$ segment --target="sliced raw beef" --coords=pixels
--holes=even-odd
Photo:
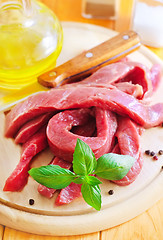
[[[120,147],[119,149],[119,144],[117,143],[112,150],[112,153],[121,154]]]
[[[141,86],[138,84],[133,84],[129,82],[118,82],[110,84],[104,83],[100,84],[102,83],[96,82],[98,83],[91,83],[91,85],[87,84],[82,84],[83,86],[94,87],[101,88],[105,88],[109,90],[112,89],[117,89],[133,96],[138,99],[141,99],[143,96],[144,95],[142,86]],[[69,84],[69,86],[65,85],[64,88],[70,88],[73,86]],[[81,87],[81,83],[79,84],[78,82],[78,86],[77,84],[76,89],[77,87]]]
[[[42,195],[48,198],[49,198],[53,197],[54,193],[55,193],[56,189],[50,188],[47,187],[40,184],[39,184],[38,188],[38,192]],[[50,164],[54,165],[58,165],[63,168],[70,169],[72,165],[71,163],[67,162],[60,158],[56,157],[54,157],[54,158]]]
[[[50,113],[46,114],[45,114],[35,118],[23,125],[23,126],[18,132],[15,138],[15,143],[17,144],[24,143],[34,134],[42,127],[46,124],[52,115],[51,113],[49,114]]]
[[[81,108],[88,108],[94,106],[99,107],[110,110],[124,116],[124,115],[129,117],[139,124],[146,128],[157,126],[163,122],[163,103],[159,103],[152,106],[148,106],[136,99],[132,96],[121,91],[117,89],[112,89],[89,87],[81,87],[76,90],[76,88],[62,89],[53,89],[47,92],[43,92],[36,95],[30,97],[22,103],[17,104],[6,116],[6,122],[5,137],[13,137],[21,126],[35,116],[36,117],[41,114],[56,110],[56,111],[68,109]]]
[[[72,127],[71,132],[76,135],[80,136],[91,137],[95,134],[96,130],[96,122],[94,117],[90,116],[89,120],[87,121],[88,122],[82,125]]]
[[[85,124],[81,126],[77,126],[73,129],[73,133],[78,135],[85,136],[92,136],[95,130],[95,119],[90,115],[89,121]],[[53,196],[56,190],[51,188],[47,188],[47,187],[40,184],[39,184],[38,188],[38,192],[42,195],[48,198],[54,197]],[[63,159],[56,157],[54,157],[54,158],[50,164],[57,165],[58,165],[63,168],[70,169],[72,165],[71,163],[63,160]]]
[[[67,204],[71,202],[75,199],[81,196],[81,186],[82,185],[78,184],[72,182],[70,185],[63,189],[61,191],[57,197],[55,203],[56,205],[60,205]]]
[[[138,97],[142,99],[145,95],[149,96],[153,90],[152,86],[151,77],[151,73],[149,69],[143,65],[139,63],[133,62],[121,62],[117,63],[111,64],[100,69],[86,79],[78,83],[68,84],[64,86],[65,88],[74,86],[79,87],[82,85],[94,87],[106,87],[106,88],[110,87],[110,84],[113,84],[121,82],[132,83],[132,86],[137,85],[141,86],[143,90],[143,94]],[[159,76],[160,71],[161,70],[157,68],[155,72],[157,72],[158,76]]]
[[[138,85],[140,84],[135,84],[135,85],[131,83],[127,82],[117,82],[119,83],[115,83],[114,86],[121,91],[122,91],[128,94],[133,96],[134,97],[139,99],[142,98],[143,94],[143,91],[142,86]]]
[[[151,73],[149,69],[143,65],[138,63],[130,62],[125,63],[129,66],[130,66],[131,69],[125,77],[120,79],[119,81],[122,82],[131,82],[133,84],[139,84],[143,89],[143,97],[147,97],[151,96],[153,90],[152,86],[151,77]]]
[[[158,64],[154,64],[151,69],[151,82],[152,80],[153,91],[156,91],[161,81],[161,66]]]
[[[85,80],[45,92],[39,93],[30,97],[23,102],[18,104],[7,114],[6,118],[5,137],[16,137],[16,142],[22,143],[26,141],[23,145],[23,152],[19,163],[14,171],[7,180],[3,191],[18,191],[22,189],[27,181],[31,159],[39,152],[47,146],[47,137],[49,146],[56,156],[71,162],[77,139],[79,138],[89,145],[97,158],[104,154],[112,151],[119,154],[129,155],[133,156],[136,160],[133,166],[124,178],[114,182],[120,185],[127,185],[133,182],[139,173],[142,167],[142,159],[140,151],[140,145],[139,136],[142,128],[148,128],[157,126],[163,123],[163,102],[150,106],[144,100],[149,97],[158,86],[161,78],[161,71],[159,66],[155,65],[150,70],[141,64],[123,61],[102,68]],[[81,186],[73,183],[61,191],[56,201],[57,206],[58,205],[70,202],[81,194],[80,190]],[[53,194],[55,190],[39,186],[41,194],[50,198]],[[45,135],[45,126],[42,130],[44,119],[52,114],[54,115],[48,123]],[[118,131],[117,128],[117,115],[118,117]],[[117,137],[115,140],[115,132]]]
[[[114,141],[114,137],[117,127],[117,123],[115,114],[107,110],[103,110],[97,107],[95,111],[96,123],[97,133],[97,137],[87,137],[81,136],[74,134],[70,131],[73,126],[83,125],[88,118],[91,113],[91,109],[83,109],[67,111],[61,112],[52,117],[49,122],[47,128],[47,136],[49,145],[51,149],[55,155],[62,158],[67,161],[72,161],[74,151],[76,146],[77,138],[79,138],[89,145],[92,150],[97,158],[110,151],[113,145]]]
[[[31,161],[34,156],[43,150],[48,146],[46,135],[46,130],[44,127],[43,129],[39,131],[34,135],[24,144],[23,145],[21,157],[19,162],[15,169],[6,181],[3,191],[20,191],[23,189],[27,182],[28,178],[28,169],[29,171]]]
[[[112,83],[125,82],[134,83],[133,86],[130,84],[131,89],[127,92],[133,92],[137,91],[132,89],[135,84],[143,87],[143,93],[146,94],[152,90],[151,76],[151,72],[154,72],[156,74],[152,74],[153,79],[160,77],[160,69],[155,67],[154,70],[150,72],[146,67],[139,63],[127,62],[121,62],[113,64],[104,67],[100,69],[88,78],[80,82],[73,84],[67,84],[65,88],[70,87],[69,91],[64,90],[62,85],[61,91],[53,90],[44,94],[39,94],[35,97],[30,98],[23,104],[18,105],[15,110],[16,116],[14,112],[10,113],[8,118],[8,122],[6,125],[6,137],[13,137],[15,131],[15,134],[19,128],[20,123],[22,125],[27,121],[36,116],[40,115],[45,112],[53,110],[59,110],[70,109],[69,101],[65,109],[62,105],[59,109],[57,105],[59,101],[63,102],[69,96],[74,100],[80,103],[82,99],[80,94],[78,100],[74,95],[74,91],[73,86],[75,87],[75,91],[77,86],[82,87],[87,86],[101,86],[107,88],[105,94],[110,96],[109,90],[114,88]],[[15,119],[21,119],[18,125],[18,121],[14,129],[9,130],[10,121],[14,121],[12,125],[15,125]],[[83,98],[90,98],[91,97],[86,91],[90,91],[85,87]],[[113,98],[108,98],[110,104],[109,109],[111,110],[112,106],[111,102],[115,102],[118,100],[111,99]],[[93,97],[100,95],[99,92],[91,92]],[[100,107],[99,104],[97,98],[94,106]],[[91,107],[90,103],[85,102],[84,105],[89,104],[89,107]],[[127,90],[123,87],[119,90]],[[142,93],[141,95],[139,91],[139,96],[141,99]],[[104,96],[104,91],[100,94]],[[104,102],[106,101],[106,97],[104,97]],[[78,103],[78,107],[84,107],[79,105]],[[24,118],[21,116],[25,114]],[[119,104],[119,100],[117,103],[117,105]],[[76,93],[79,91],[77,89]],[[121,98],[125,96],[120,96]],[[116,93],[119,95],[119,92]],[[16,109],[19,108],[19,111]]]
[[[118,129],[116,135],[118,139],[118,146],[116,146],[116,151],[114,148],[114,152],[119,151],[118,148],[119,146],[120,152],[121,154],[125,155],[129,155],[135,158],[136,160],[134,164],[127,174],[123,179],[115,181],[113,181],[119,185],[128,185],[134,181],[140,172],[142,167],[142,158],[140,150],[140,139],[139,132],[135,123],[133,123],[130,119],[120,117],[118,123]]]

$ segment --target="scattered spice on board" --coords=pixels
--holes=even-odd
[[[29,205],[34,205],[34,199],[29,199]]]
[[[108,193],[109,195],[113,195],[114,193],[114,191],[113,190],[109,190]]]
[[[158,158],[155,154],[155,156],[153,156],[153,160],[158,160]]]
[[[155,152],[153,151],[151,151],[150,156],[155,156]]]
[[[147,155],[151,155],[151,151],[150,150],[146,150],[145,153]]]

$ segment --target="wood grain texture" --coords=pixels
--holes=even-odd
[[[4,228],[1,224],[0,227],[0,240],[4,239],[3,238],[3,234]]]
[[[160,201],[147,211],[132,220],[120,225],[110,229],[102,232],[101,235],[101,240],[125,240],[154,240],[162,240],[163,238],[163,230],[162,232],[163,226],[163,200],[160,200]]]
[[[49,240],[53,239],[54,240],[162,240],[163,238],[162,232],[163,226],[163,200],[161,200],[151,208],[147,211],[134,219],[126,223],[108,230],[101,232],[101,238],[99,233],[92,234],[79,236],[69,237],[51,237],[39,236],[25,233],[13,230],[9,228],[5,228],[4,236],[3,240],[43,240],[41,239]],[[43,2],[55,12],[58,17],[61,21],[76,21],[95,24],[110,28],[119,31],[123,31],[129,28],[132,4],[133,0],[123,1],[125,0],[120,0],[121,2],[119,13],[119,17],[116,22],[96,19],[84,19],[81,14],[81,6],[82,0],[40,0]],[[163,59],[163,48],[149,48],[154,52]],[[3,228],[4,227],[0,226],[0,240],[2,240],[3,232]]]
[[[3,240],[16,240],[20,239],[21,240],[100,240],[100,232],[86,235],[70,236],[70,237],[68,236],[64,237],[42,236],[31,234],[26,233],[14,230],[6,227],[4,233],[4,235]],[[72,227],[73,229],[73,226]]]

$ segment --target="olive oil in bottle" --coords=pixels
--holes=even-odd
[[[54,66],[62,47],[62,28],[57,18],[52,11],[51,11],[44,5],[34,0],[17,0],[9,1],[2,0],[0,3],[0,89],[18,89],[35,81],[37,76]]]

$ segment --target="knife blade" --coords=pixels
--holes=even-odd
[[[36,82],[25,87],[21,89],[8,94],[0,99],[0,111],[6,110],[10,108],[17,103],[24,100],[31,95],[36,94],[41,91],[49,90],[49,88],[57,87],[62,85],[68,83],[84,78],[88,76],[100,68],[106,65],[116,62],[130,53],[136,50],[140,47],[141,43],[140,44],[140,39],[137,33],[133,31],[127,31],[122,33],[121,33],[116,36],[89,50],[84,52],[70,60],[59,66],[39,76]]]

